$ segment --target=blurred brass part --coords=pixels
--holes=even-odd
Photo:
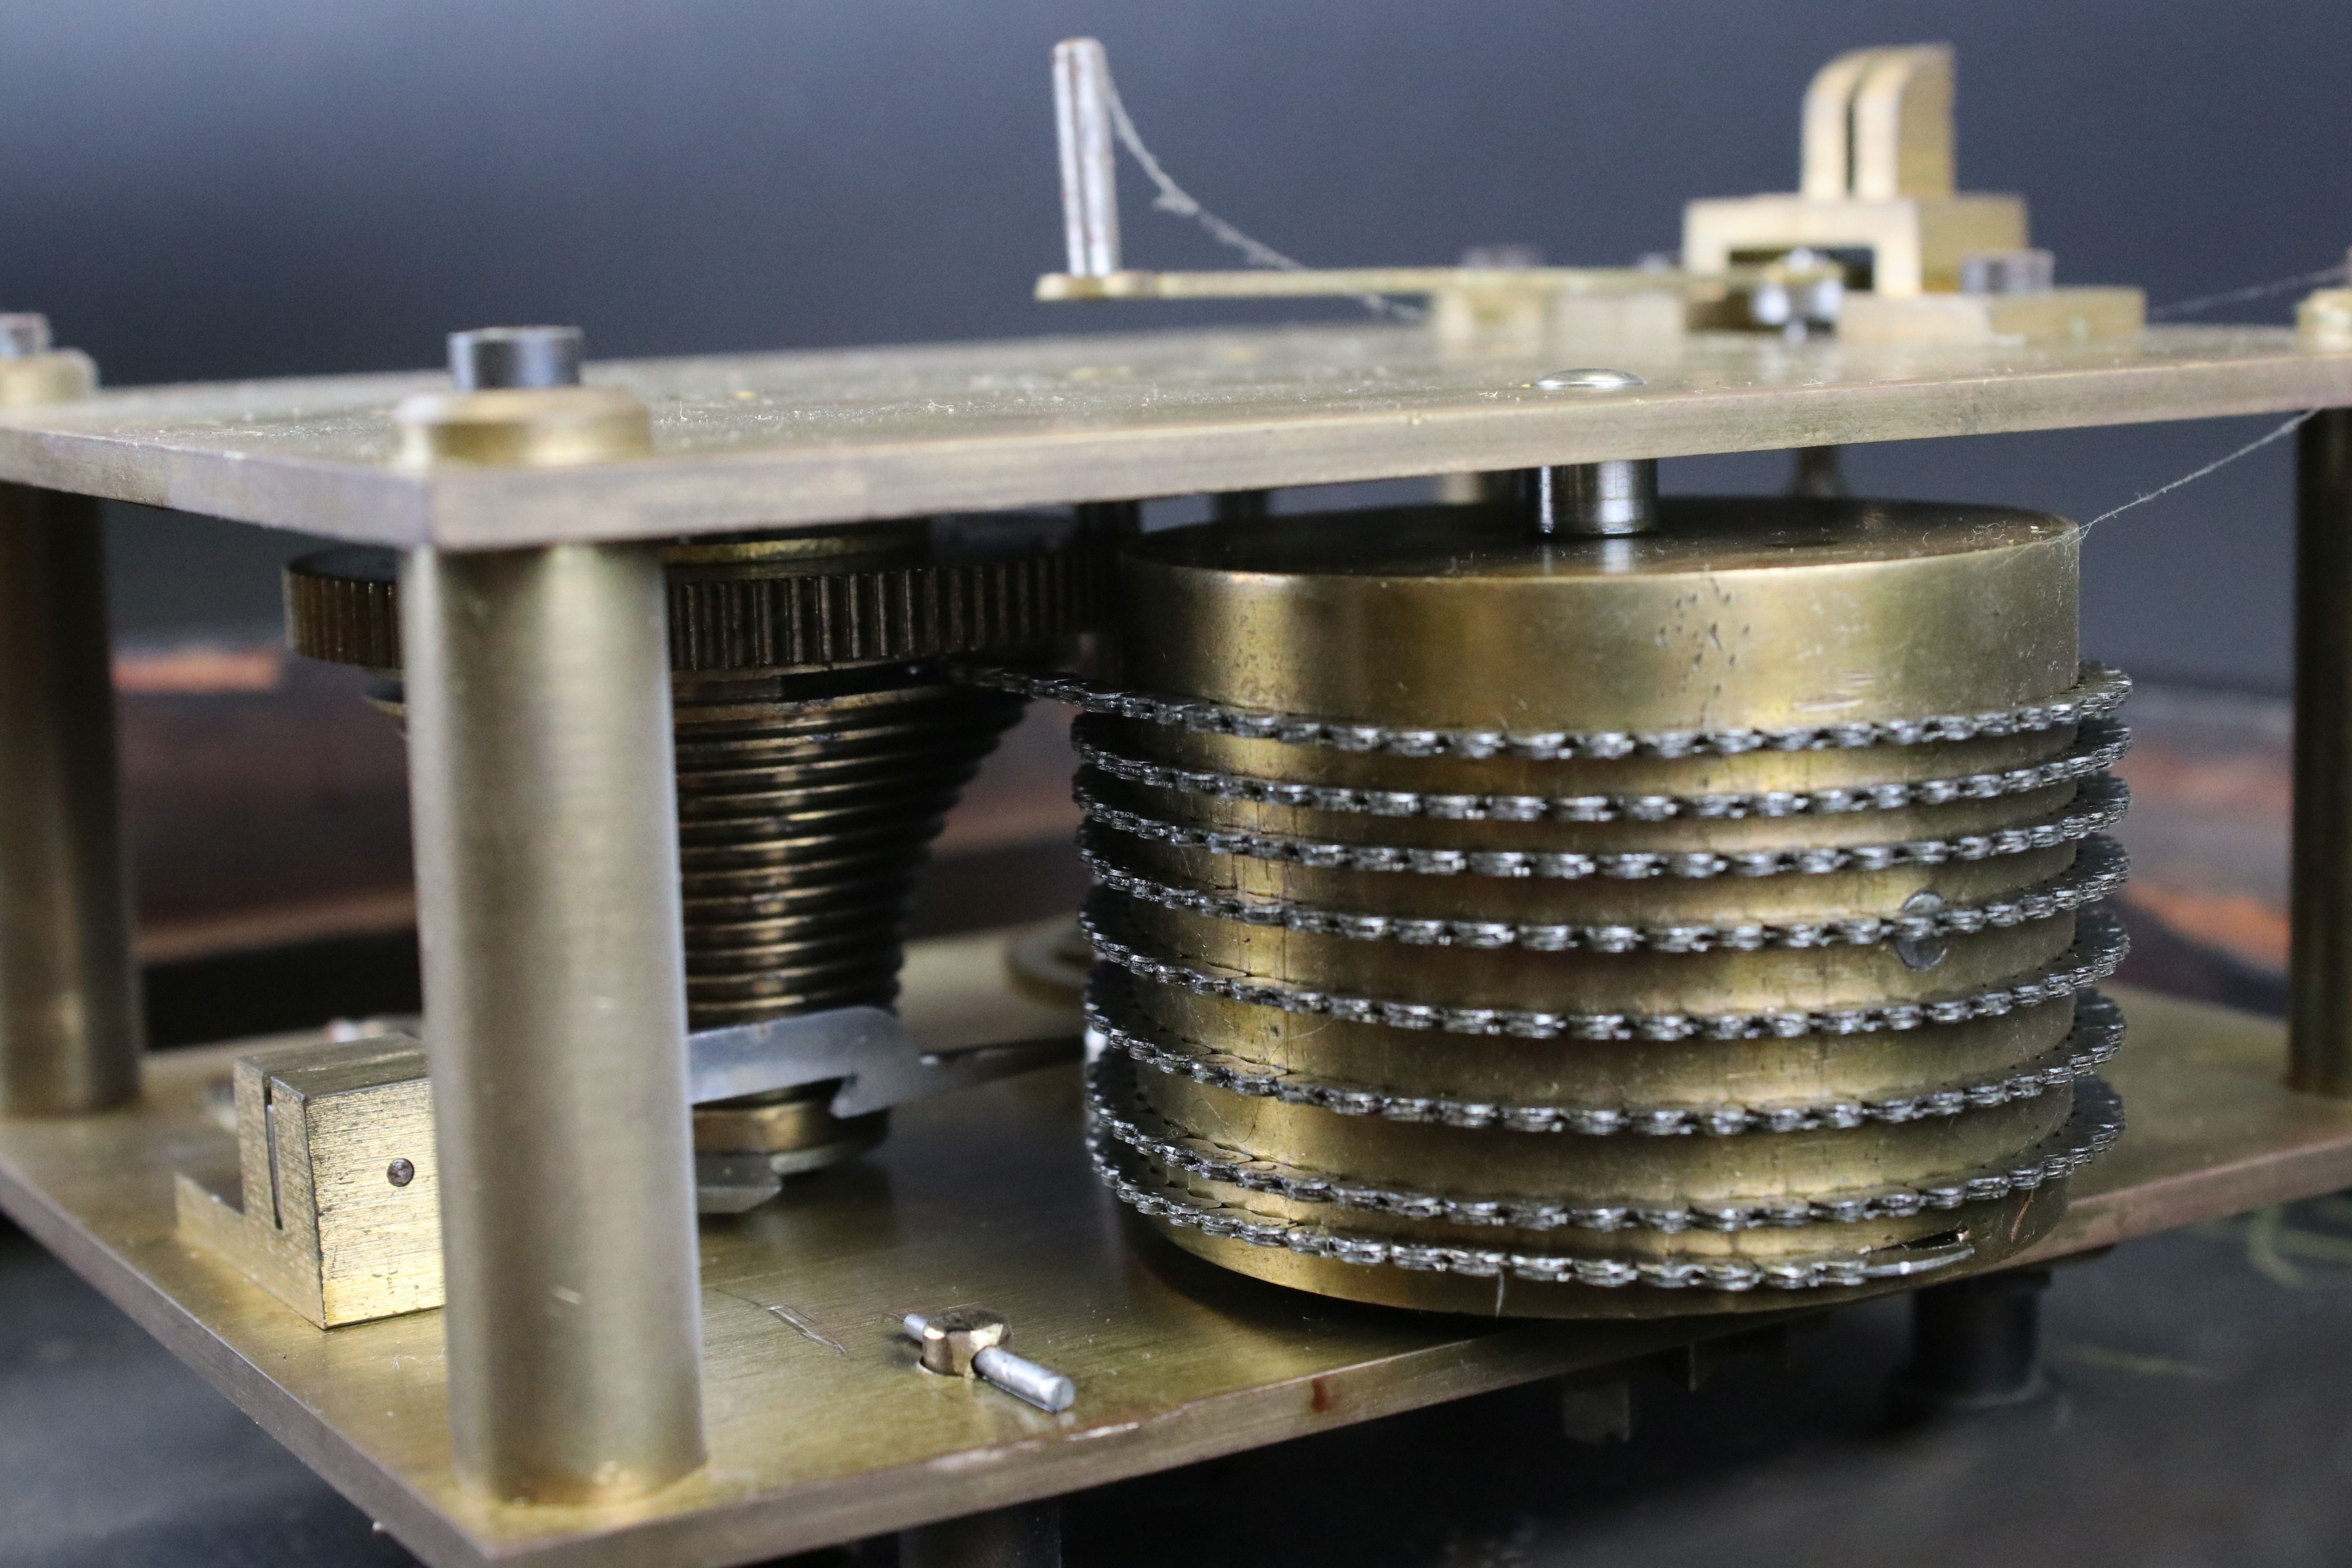
[[[93,360],[81,351],[68,349],[16,358],[0,358],[0,407],[25,407],[65,402],[89,396],[97,388],[98,374]]]
[[[1766,729],[1981,712],[2056,696],[2076,679],[2076,533],[2060,519],[1997,508],[1790,499],[1674,497],[1662,501],[1660,531],[1630,538],[1529,542],[1526,519],[1511,508],[1439,507],[1274,519],[1244,530],[1181,529],[1145,537],[1121,558],[1123,682],[1133,687],[1257,709],[1396,726],[1619,731]]]
[[[119,1106],[138,1095],[142,1026],[131,953],[131,914],[119,816],[115,720],[107,620],[104,539],[98,503],[84,498],[7,483],[0,486],[0,1114],[78,1116]],[[37,360],[0,360],[0,376]]]
[[[650,413],[637,395],[616,385],[504,388],[466,393],[421,393],[404,399],[394,411],[398,463],[411,468],[453,464],[535,467],[560,467],[645,456],[651,451]]]

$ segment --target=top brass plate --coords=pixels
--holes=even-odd
[[[676,536],[973,510],[1681,455],[2263,413],[2352,403],[2352,352],[2305,347],[2288,329],[2162,327],[2126,339],[2063,344],[1867,346],[1703,332],[1679,343],[1548,353],[1539,360],[1444,350],[1420,327],[1365,326],[1154,333],[608,363],[590,368],[590,381],[628,385],[653,405],[654,456],[569,468],[396,470],[390,410],[403,395],[447,385],[441,375],[363,376],[109,391],[79,405],[0,410],[0,479],[386,544],[486,548],[582,540]],[[1634,370],[1647,384],[1626,392],[1540,391],[1534,379],[1580,363]]]

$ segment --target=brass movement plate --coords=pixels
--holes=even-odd
[[[1050,1072],[902,1109],[881,1152],[814,1178],[794,1197],[702,1230],[711,1467],[649,1499],[606,1509],[513,1506],[460,1492],[449,1470],[439,1314],[426,1312],[326,1331],[173,1237],[173,1173],[233,1169],[235,1142],[205,1101],[244,1044],[155,1056],[139,1109],[80,1121],[0,1121],[0,1205],[424,1559],[443,1568],[500,1562],[664,1568],[738,1563],[1120,1479],[1559,1373],[1590,1369],[1731,1330],[1723,1322],[1490,1325],[1332,1302],[1224,1274],[1126,1227],[1086,1169],[1077,1137],[1076,1074]],[[2352,1184],[2352,1110],[2283,1089],[2280,1026],[2117,987],[2132,1017],[2131,1042],[2115,1074],[2134,1121],[2123,1146],[2079,1179],[2074,1210],[2036,1256],[2053,1256]],[[1076,1380],[1076,1405],[1049,1416],[978,1384],[923,1376],[895,1325],[899,1313],[980,1300],[1009,1316],[1016,1349]],[[1004,987],[1002,934],[915,944],[908,967],[908,1012],[919,1036],[941,1043],[1007,1028],[1034,1032],[1038,1007]]]
[[[406,395],[446,386],[439,374],[373,375],[105,391],[83,404],[0,409],[0,479],[373,542],[484,548],[580,540],[663,537],[976,510],[1524,468],[1542,464],[1749,450],[2250,414],[2352,404],[2352,352],[2306,345],[2286,328],[2158,327],[2119,340],[2026,345],[1788,344],[1752,334],[1699,333],[1679,343],[1544,352],[1541,360],[1446,349],[1419,327],[1364,326],[1160,332],[609,363],[590,367],[591,382],[627,385],[652,405],[654,456],[562,468],[394,468],[393,405]],[[1578,363],[1634,370],[1647,384],[1624,392],[1542,391],[1534,380]]]

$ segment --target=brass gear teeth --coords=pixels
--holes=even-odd
[[[339,547],[300,557],[286,567],[283,581],[288,641],[293,651],[322,661],[390,670],[401,666],[396,555],[389,550],[369,547]]]
[[[776,570],[772,565],[673,565],[668,581],[669,642],[672,671],[692,673],[822,668],[969,654],[1048,651],[1096,626],[1104,595],[1100,552],[1083,541],[1069,536],[1009,551],[911,560],[844,554],[828,569],[818,556],[801,570]],[[288,565],[284,581],[289,643],[295,651],[320,660],[388,670],[401,666],[396,555],[381,548],[342,547],[307,555]]]

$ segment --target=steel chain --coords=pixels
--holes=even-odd
[[[1509,1104],[1443,1096],[1409,1095],[1323,1079],[1202,1047],[1197,1042],[1166,1043],[1133,996],[1131,975],[1113,969],[1098,975],[1089,989],[1086,1013],[1090,1036],[1145,1068],[1250,1098],[1266,1098],[1347,1115],[1373,1115],[1395,1121],[1600,1136],[1631,1133],[1654,1136],[1769,1134],[1906,1122],[1991,1108],[2064,1087],[2090,1075],[2116,1054],[2124,1039],[2121,1009],[2095,990],[2075,993],[2073,1027],[2058,1046],[2032,1062],[2000,1076],[1916,1093],[1871,1099],[1775,1103],[1604,1107]]]
[[[1160,882],[1116,866],[1082,836],[1079,850],[1096,886],[1148,904],[1255,927],[1278,927],[1305,934],[1488,950],[1514,947],[1526,951],[1621,953],[1642,950],[1675,953],[1876,945],[1892,941],[1917,941],[2002,929],[2076,910],[2109,896],[2124,885],[2129,867],[2120,846],[2110,837],[2088,837],[2069,871],[2006,899],[1916,913],[1778,923],[1677,924],[1652,927],[1449,920],[1334,910],[1277,900],[1245,899]]]
[[[1180,847],[1329,868],[1440,875],[1641,879],[1661,875],[1694,879],[1866,871],[1970,861],[2062,846],[2115,826],[2128,807],[2128,790],[2122,781],[2104,773],[2084,780],[2072,809],[2040,823],[1948,838],[1874,845],[1726,852],[1475,850],[1444,847],[1350,845],[1170,823],[1106,803],[1081,784],[1073,793],[1087,819],[1108,829]]]
[[[1812,1034],[1844,1035],[1965,1022],[2062,998],[2111,976],[2129,949],[2124,928],[2110,915],[2097,909],[2082,914],[2074,947],[2048,966],[1986,990],[1930,1001],[1797,1012],[1701,1014],[1590,1014],[1514,1008],[1456,1006],[1329,994],[1270,981],[1209,973],[1139,951],[1105,924],[1118,918],[1091,899],[1079,921],[1097,955],[1149,981],[1238,1003],[1393,1027],[1534,1038],[1648,1039],[1796,1037]]]
[[[1832,1252],[1759,1263],[1738,1259],[1667,1257],[1642,1261],[1424,1244],[1338,1233],[1325,1227],[1265,1216],[1162,1184],[1157,1193],[1132,1180],[1117,1163],[1117,1141],[1099,1129],[1089,1136],[1089,1151],[1098,1175],[1120,1201],[1151,1217],[1250,1244],[1365,1266],[1383,1265],[1492,1279],[1503,1275],[1539,1283],[1571,1283],[1610,1289],[1638,1285],[1660,1289],[1699,1288],[1738,1292],[1759,1288],[1790,1289],[1859,1286],[1879,1279],[1915,1275],[1963,1261],[1972,1249],[1957,1247],[1932,1259],[1899,1257],[1901,1246],[1864,1252]],[[2050,1152],[2031,1163],[2042,1171],[2042,1183],[2072,1173],[2113,1146],[2124,1129],[2121,1104],[2101,1080],[2093,1078],[2078,1087],[2074,1110],[2064,1129],[2044,1146]]]
[[[1082,719],[1073,742],[1083,764],[1119,781],[1188,794],[1289,808],[1455,821],[1604,823],[1623,820],[1780,818],[1937,805],[2028,793],[2102,773],[2126,754],[2131,736],[2123,726],[2102,721],[2086,723],[2075,748],[2059,758],[2021,768],[1961,776],[1798,792],[1707,795],[1696,796],[1598,795],[1561,796],[1433,793],[1325,785],[1186,768],[1126,754],[1089,738],[1088,721]]]
[[[1609,1232],[1636,1228],[1673,1235],[1693,1230],[1724,1233],[1915,1216],[1920,1213],[2001,1199],[2072,1172],[2069,1157],[2038,1145],[2015,1164],[1866,1191],[1697,1204],[1546,1202],[1521,1197],[1470,1198],[1370,1185],[1255,1155],[1249,1151],[1216,1143],[1139,1106],[1123,1114],[1117,1100],[1132,1098],[1131,1088],[1098,1070],[1092,1075],[1090,1110],[1099,1127],[1148,1160],[1192,1176],[1297,1202],[1391,1214],[1410,1219],[1542,1231],[1568,1228]]]
[[[1168,695],[1125,691],[1070,674],[962,662],[953,667],[956,678],[970,683],[1076,707],[1090,712],[1237,737],[1411,756],[1450,755],[1475,759],[1505,755],[1537,761],[1740,754],[1761,750],[1802,751],[1962,742],[2053,729],[2115,713],[2129,695],[2129,678],[2108,667],[2088,662],[2080,667],[2076,685],[2048,701],[1981,713],[1760,730],[1570,732],[1388,726],[1272,712]]]

